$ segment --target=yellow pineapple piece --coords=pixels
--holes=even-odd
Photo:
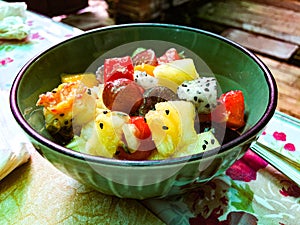
[[[118,147],[122,145],[122,140],[121,142],[122,134],[122,126],[129,121],[129,115],[121,112],[105,110],[106,109],[97,109],[97,115],[95,119],[94,124],[96,129],[97,137],[97,144],[94,146],[93,153],[94,154],[107,157],[112,158],[116,151]]]
[[[148,112],[145,116],[146,119],[152,134],[152,137],[156,145],[157,151],[158,156],[154,156],[154,158],[158,158],[160,159],[170,157],[177,151],[180,151],[183,146],[188,144],[194,142],[197,137],[196,131],[194,129],[195,108],[193,104],[189,102],[185,101],[169,101],[167,102],[162,102],[155,105],[156,110]]]
[[[97,79],[96,80],[96,75],[92,73],[83,73],[81,74],[63,74],[61,75],[61,79],[62,83],[66,83],[78,81],[78,80],[82,82],[85,85],[90,88],[98,85],[99,83]]]
[[[193,60],[189,58],[185,58],[187,59],[183,59],[172,61],[172,62],[159,65],[154,69],[153,73],[156,78],[158,78],[158,84],[169,88],[174,91],[182,82],[196,79],[200,76],[199,75],[196,70]]]

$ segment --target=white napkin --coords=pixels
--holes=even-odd
[[[29,26],[25,23],[26,19],[26,10],[27,6],[24,2],[14,3],[8,3],[0,2],[0,39],[6,39],[13,40],[11,39],[21,40],[27,37],[30,31],[30,30]]]
[[[9,103],[9,91],[0,90],[0,180],[1,180],[17,167],[28,161],[30,157],[30,153],[33,149],[33,147],[29,140],[19,126],[15,120],[10,110]]]

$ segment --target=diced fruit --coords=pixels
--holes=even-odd
[[[96,80],[96,75],[91,73],[85,73],[81,74],[63,74],[61,75],[61,79],[62,83],[66,83],[78,81],[78,80],[82,82],[85,86],[90,87],[90,88],[98,85],[99,83],[97,79]]]
[[[164,54],[165,55],[163,55],[156,60],[158,60],[158,64],[162,64],[170,62],[181,59],[181,58],[176,49],[175,48],[171,48],[167,50]]]
[[[140,64],[142,65],[138,65],[134,67],[134,71],[138,71],[145,72],[149,75],[152,76],[154,76],[153,71],[155,67],[155,66],[148,64]]]
[[[155,53],[152,49],[147,49],[145,50],[140,52],[134,55],[132,59],[133,63],[134,66],[138,65],[147,64],[155,66],[158,64],[157,59]]]
[[[177,92],[178,96],[180,99],[192,102],[195,106],[197,112],[206,114],[211,112],[212,108],[213,110],[217,104],[217,83],[215,78],[211,77],[201,77],[197,79],[190,81],[184,81],[179,87],[178,85]]]
[[[133,64],[131,58],[128,56],[124,56],[126,57],[115,58],[111,58],[105,59],[104,64],[104,83],[106,83],[110,81],[113,81],[120,78],[125,78],[131,80],[133,80],[133,76],[134,70]]]
[[[156,110],[148,112],[145,117],[152,134],[152,138],[156,145],[157,151],[159,155],[163,158],[170,157],[183,146],[186,144],[194,142],[197,135],[193,128],[194,124],[195,113],[195,109],[192,103],[185,101],[170,101],[168,102],[162,102],[155,105]]]
[[[124,137],[123,140],[124,144],[122,148],[123,149],[119,149],[119,154],[116,154],[117,159],[118,158],[135,159],[137,160],[144,159],[149,156],[152,150],[155,149],[155,144],[152,139],[151,136],[151,132],[146,122],[145,123],[145,118],[140,116],[134,116],[136,117],[131,117],[128,124],[124,124],[122,128]]]
[[[214,135],[210,129],[209,131],[203,132],[197,135],[197,138],[195,142],[194,143],[187,146],[186,147],[186,148],[181,151],[175,153],[175,157],[180,157],[187,156],[200,153],[202,152],[211,150],[215,148],[219,148],[220,146],[220,144],[217,139]]]
[[[69,141],[73,136],[73,132],[76,126],[80,126],[84,124],[93,119],[94,114],[96,106],[95,100],[97,95],[92,94],[92,90],[88,88],[79,81],[63,83],[56,88],[49,92],[40,95],[36,106],[44,106],[43,111],[45,119],[45,126],[47,131],[58,140],[63,143]]]
[[[132,153],[136,151],[150,151],[154,149],[155,149],[155,144],[152,139],[151,134],[149,136],[145,137],[147,135],[146,133],[142,133],[136,125],[129,123],[128,124],[124,124],[122,128],[123,134],[124,150],[125,148],[127,153]],[[150,129],[149,132],[150,134]],[[139,138],[142,137],[144,138]]]
[[[140,116],[133,116],[135,117],[131,117],[129,122],[130,124],[134,124],[137,129],[135,133],[135,136],[140,139],[145,139],[151,136],[151,132],[147,123],[146,122],[144,117]]]
[[[218,122],[226,122],[227,126],[232,129],[237,129],[243,127],[245,124],[244,118],[245,108],[244,97],[242,91],[238,90],[232,90],[221,95],[218,100],[219,103],[215,110],[212,112],[211,117],[212,120]]]
[[[148,50],[142,47],[138,47],[133,53],[131,57],[133,58],[135,56],[139,53],[143,51]]]
[[[135,113],[141,105],[143,101],[143,94],[144,90],[138,85],[134,82],[130,80],[123,78],[118,79],[113,81],[107,82],[105,86],[102,94],[103,100],[103,102],[108,109],[115,111],[119,111],[131,114]]]
[[[120,112],[105,110],[97,110],[97,114],[94,123],[96,130],[97,138],[96,142],[89,146],[92,148],[88,151],[94,153],[94,154],[112,158],[116,152],[119,146],[123,146],[122,137],[122,126],[129,121],[130,117],[127,114]]]
[[[179,100],[176,93],[175,93],[170,89],[166,87],[162,86],[156,86],[146,90],[143,95],[144,99],[143,98],[143,103],[139,109],[139,113],[142,115],[144,115],[150,110],[156,109],[155,108],[156,103],[162,102]]]
[[[196,70],[194,63],[192,59],[186,58],[188,59],[182,59],[163,64],[156,66],[156,67],[153,72],[155,77],[159,80],[158,84],[164,86],[168,87],[174,91],[176,91],[177,87],[185,81],[193,80],[198,78],[199,76]]]
[[[134,80],[137,84],[141,86],[145,89],[148,89],[157,86],[158,80],[158,79],[154,77],[149,75],[146,72],[136,71],[134,73]]]

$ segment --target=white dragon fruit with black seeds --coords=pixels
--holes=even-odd
[[[177,89],[177,94],[179,98],[180,99],[188,101],[193,102],[198,113],[206,113],[204,114],[210,113],[213,108],[217,105],[217,82],[215,78],[213,77],[203,77],[190,81],[186,81],[181,84]]]
[[[138,70],[134,72],[134,81],[139,85],[145,89],[148,89],[157,86],[158,82],[158,79],[152,76],[147,74],[147,73],[143,71],[138,71]]]

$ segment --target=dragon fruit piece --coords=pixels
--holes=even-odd
[[[147,74],[147,73],[143,71],[138,71],[138,70],[134,72],[134,81],[139,85],[145,89],[148,89],[157,86],[158,80],[158,79],[152,76]]]
[[[195,106],[196,109],[198,113],[202,113],[206,114],[211,112],[211,111],[217,104],[217,82],[215,78],[213,77],[200,77],[200,78],[190,81],[185,81],[177,88],[177,92],[179,99],[180,99],[192,102]]]

